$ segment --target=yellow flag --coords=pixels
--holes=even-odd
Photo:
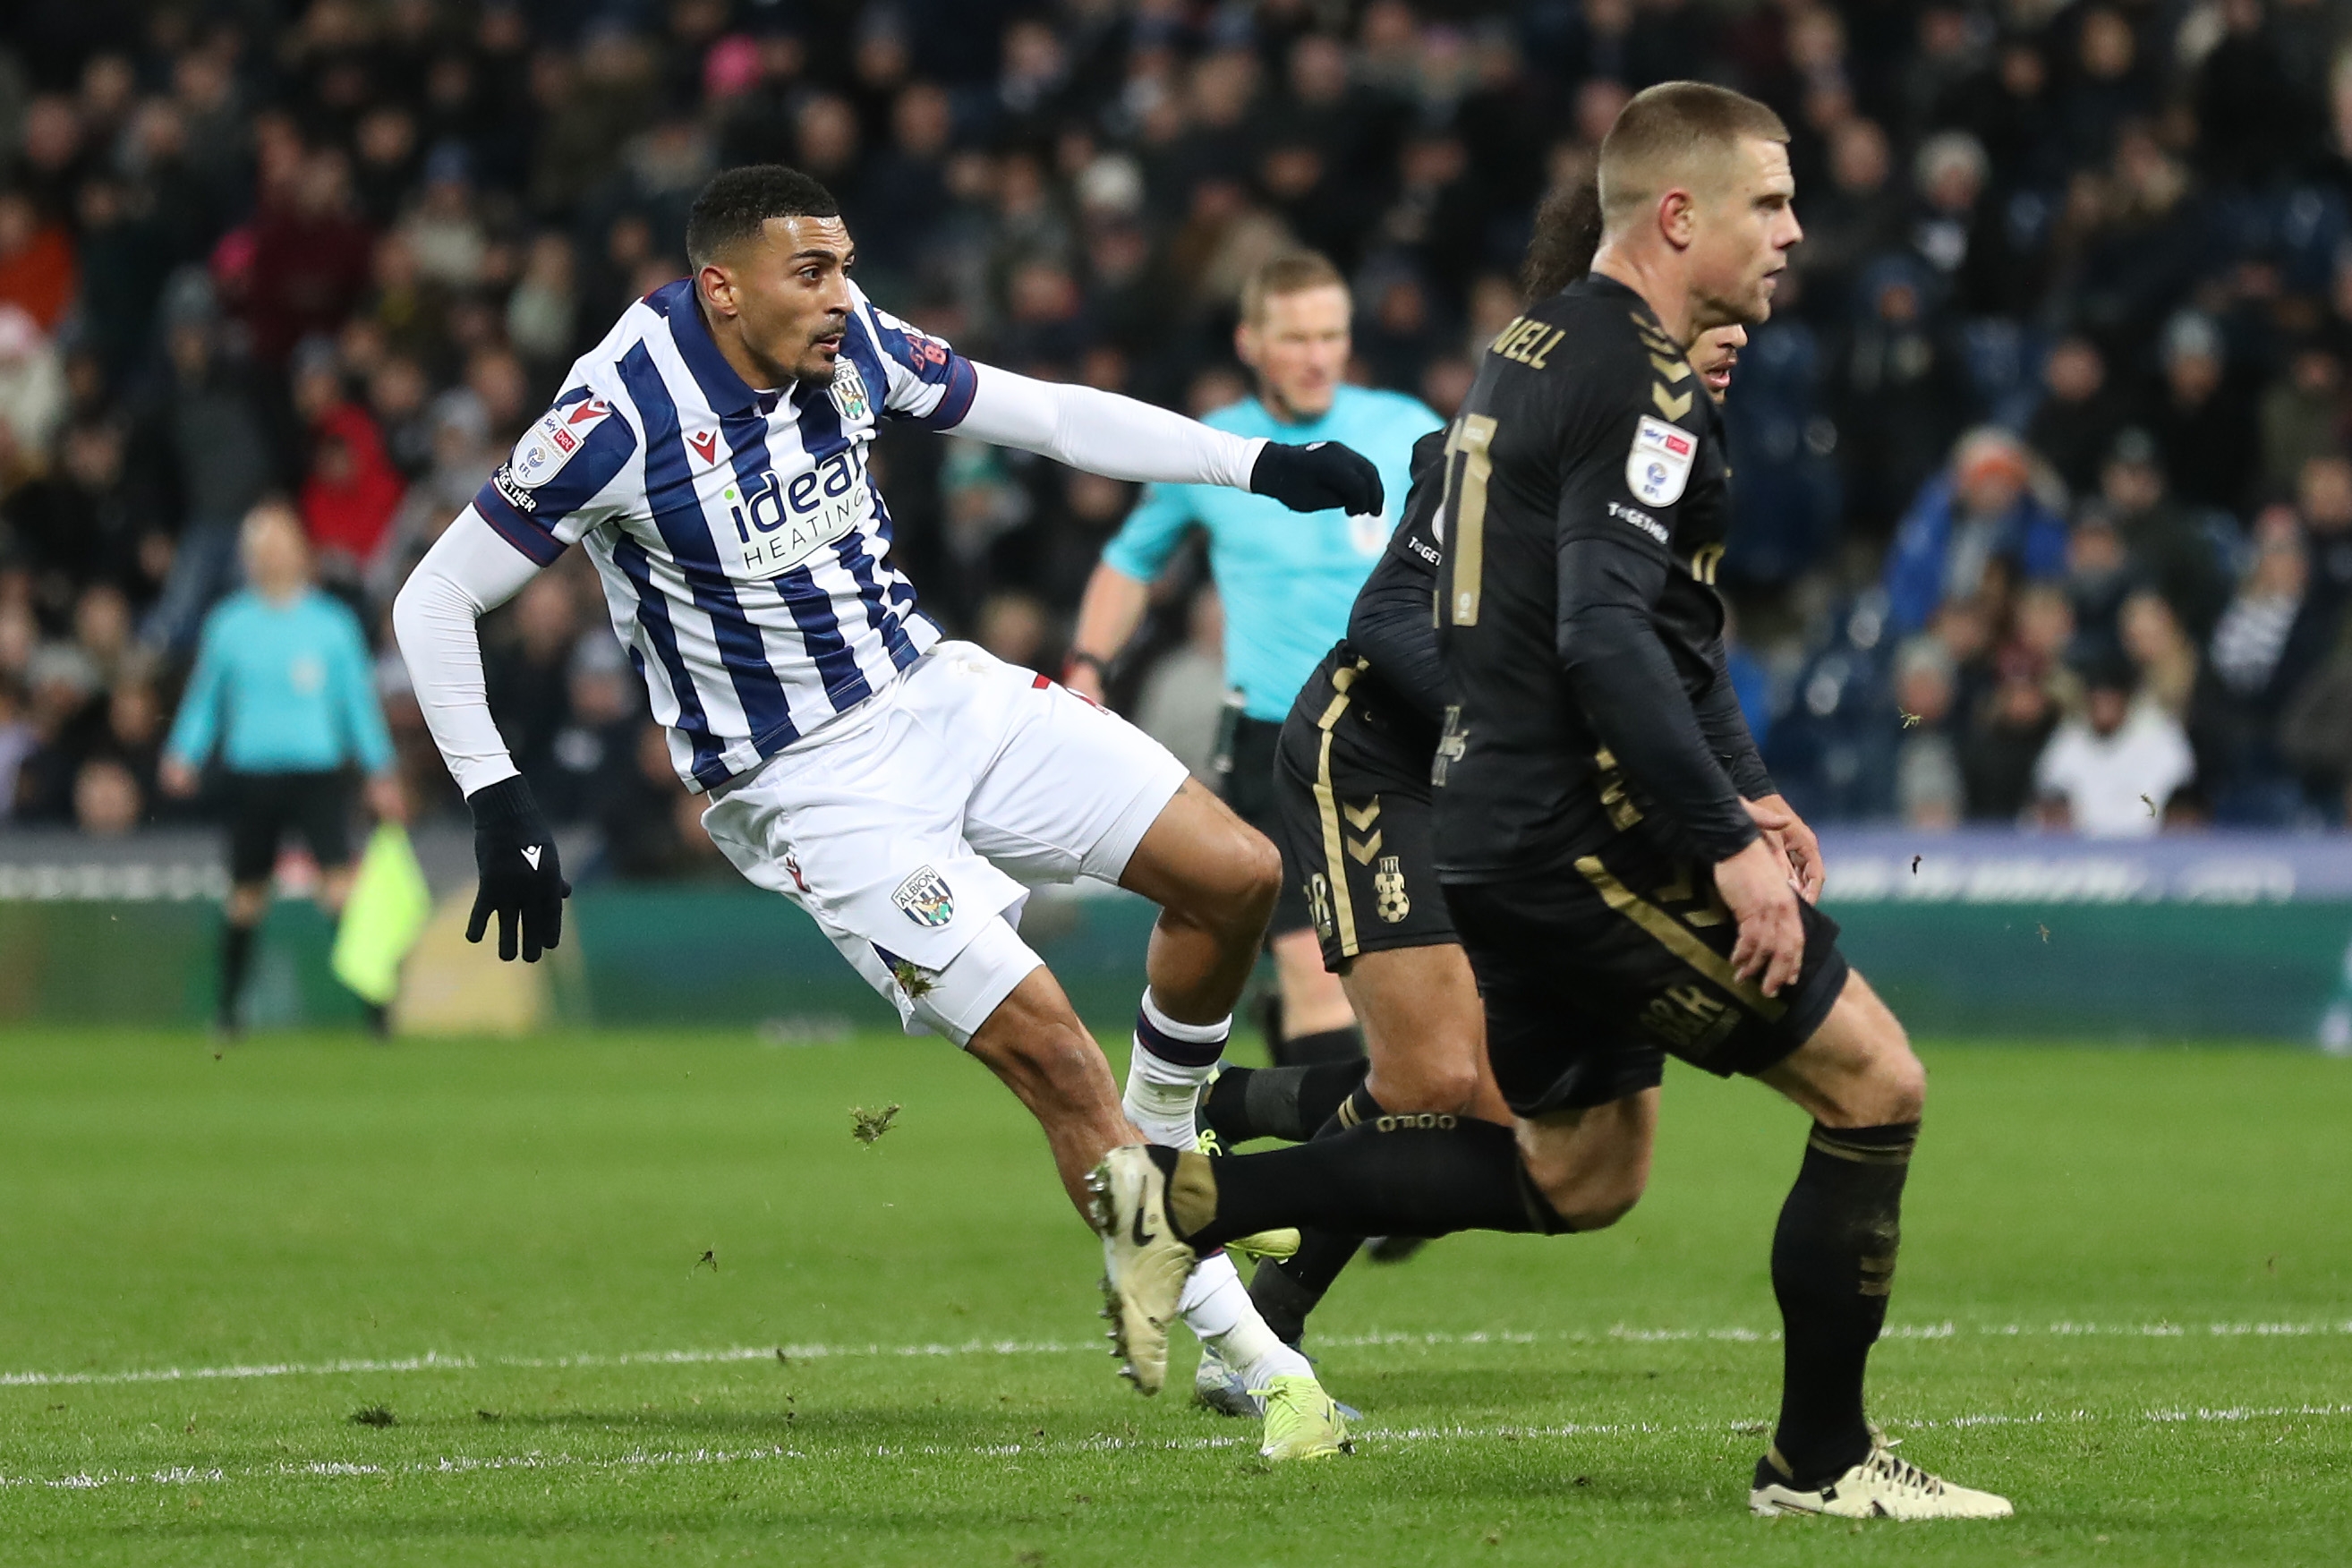
[[[397,993],[400,965],[422,932],[432,910],[430,889],[404,827],[389,821],[376,826],[361,860],[341,916],[331,960],[333,973],[345,985],[370,1004],[389,1005]]]

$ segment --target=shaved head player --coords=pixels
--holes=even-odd
[[[1786,846],[1743,803],[1748,759],[1712,746],[1704,710],[1728,699],[1719,660],[1724,609],[1712,586],[1729,517],[1720,417],[1684,352],[1702,331],[1765,320],[1788,250],[1800,240],[1784,125],[1767,107],[1726,89],[1684,81],[1650,88],[1629,102],[1601,149],[1603,237],[1589,278],[1537,304],[1491,348],[1450,435],[1436,610],[1449,698],[1433,781],[1436,872],[1486,1009],[1488,1058],[1513,1129],[1448,1116],[1384,1117],[1329,1138],[1257,1156],[1165,1155],[1171,1226],[1196,1247],[1283,1224],[1409,1236],[1470,1227],[1554,1233],[1589,1223],[1589,1173],[1644,1170],[1666,1054],[1718,1075],[1757,1077],[1808,1112],[1814,1124],[1773,1239],[1770,1273],[1784,1322],[1784,1383],[1779,1424],[1751,1482],[1751,1510],[1920,1519],[2005,1517],[2006,1500],[1948,1483],[1895,1455],[1864,1415],[1864,1373],[1894,1285],[1902,1193],[1924,1103],[1925,1075],[1896,1020],[1837,952],[1837,926],[1800,895]]]

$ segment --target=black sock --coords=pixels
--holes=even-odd
[[[1370,1091],[1368,1078],[1360,1079],[1332,1107],[1327,1118],[1316,1126],[1312,1136],[1318,1139],[1332,1137],[1367,1121],[1376,1121],[1388,1112]]]
[[[1322,1293],[1299,1285],[1272,1258],[1261,1259],[1249,1285],[1249,1294],[1262,1319],[1277,1337],[1296,1350],[1301,1345],[1307,1317],[1319,1302]],[[1316,1231],[1302,1235],[1302,1251],[1308,1237],[1333,1236],[1337,1233]]]
[[[1299,1067],[1325,1064],[1351,1063],[1360,1066],[1367,1058],[1360,1028],[1352,1025],[1307,1035],[1269,1037],[1269,1052],[1278,1066]]]
[[[1228,1145],[1268,1136],[1298,1142],[1313,1135],[1362,1081],[1367,1068],[1363,1061],[1265,1068],[1226,1068],[1203,1097],[1202,1112],[1212,1131]]]
[[[1362,1237],[1320,1227],[1303,1228],[1299,1250],[1289,1259],[1262,1264],[1252,1281],[1251,1293],[1262,1314],[1280,1338],[1296,1348],[1302,1341],[1306,1320],[1361,1247]],[[1364,1082],[1358,1082],[1314,1133],[1316,1140],[1328,1139],[1366,1121],[1375,1121],[1386,1112]]]
[[[1784,1390],[1771,1461],[1801,1487],[1824,1484],[1866,1456],[1871,1446],[1862,1403],[1866,1358],[1884,1324],[1898,1248],[1900,1200],[1918,1123],[1853,1129],[1814,1128],[1795,1184],[1781,1211],[1771,1251],[1771,1276],[1784,1323]]]
[[[248,970],[256,928],[231,922],[225,923],[220,952],[220,985],[216,1016],[224,1026],[233,1026],[237,1016],[237,1004]]]
[[[1149,1154],[1170,1177],[1167,1207],[1178,1234],[1202,1250],[1255,1232],[1279,1227],[1320,1228],[1348,1235],[1439,1236],[1467,1228],[1552,1234],[1569,1228],[1527,1180],[1511,1129],[1444,1113],[1381,1116],[1328,1138],[1268,1152],[1215,1157],[1155,1147]]]

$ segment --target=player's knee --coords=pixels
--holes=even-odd
[[[1389,1094],[1380,1094],[1382,1105],[1398,1111],[1433,1112],[1460,1115],[1470,1111],[1476,1100],[1480,1085],[1478,1074],[1468,1062],[1439,1061],[1418,1066],[1401,1082],[1395,1095],[1398,1103],[1391,1105]],[[1386,1089],[1389,1076],[1382,1073],[1381,1088]]]
[[[1923,1113],[1926,1095],[1926,1070],[1911,1046],[1899,1019],[1873,994],[1867,1016],[1865,1069],[1854,1089],[1858,1103],[1847,1108],[1855,1114],[1855,1125],[1889,1125],[1919,1121]]]
[[[1906,1040],[1900,1040],[1882,1068],[1883,1083],[1882,1092],[1887,1111],[1881,1124],[1916,1122],[1923,1118],[1927,1079],[1924,1065],[1910,1048]]]
[[[1262,931],[1280,892],[1282,870],[1279,852],[1263,834],[1234,819],[1203,843],[1191,858],[1183,889],[1165,907],[1188,922],[1213,929],[1232,928]]]
[[[1821,1120],[1832,1126],[1860,1127],[1894,1125],[1921,1121],[1924,1111],[1927,1079],[1924,1066],[1898,1034],[1892,1043],[1874,1050],[1865,1063],[1831,1087],[1824,1111],[1817,1112]]]
[[[1062,993],[1041,966],[1001,1002],[970,1039],[968,1047],[993,1067],[1052,1082],[1074,1073],[1089,1073],[1100,1058],[1099,1047],[1075,1015]]]
[[[1253,910],[1269,916],[1280,894],[1283,873],[1282,860],[1276,846],[1265,835],[1244,826],[1236,855],[1235,876],[1242,894]]]
[[[1580,1172],[1567,1179],[1546,1186],[1546,1195],[1555,1211],[1569,1227],[1579,1233],[1607,1228],[1619,1222],[1636,1206],[1646,1188],[1646,1173],[1619,1169]]]
[[[1048,1013],[1041,1013],[1029,1018],[1013,1044],[1013,1054],[1039,1067],[1058,1068],[1079,1062],[1098,1049],[1092,1038],[1075,1018]]]

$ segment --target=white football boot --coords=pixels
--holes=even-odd
[[[1775,1448],[1759,1467],[1757,1482],[1750,1493],[1750,1512],[1756,1516],[1817,1515],[1855,1519],[1882,1518],[1896,1520],[2000,1519],[2012,1516],[2011,1502],[1997,1495],[1948,1483],[1893,1453],[1893,1445],[1874,1425],[1872,1451],[1860,1462],[1819,1489],[1798,1489]]]
[[[1169,1328],[1176,1318],[1185,1282],[1199,1260],[1193,1248],[1176,1237],[1163,1206],[1167,1182],[1142,1144],[1114,1147],[1087,1178],[1090,1216],[1103,1240],[1105,1266],[1102,1286],[1114,1354],[1121,1361],[1121,1371],[1146,1396],[1158,1394],[1165,1380]]]

